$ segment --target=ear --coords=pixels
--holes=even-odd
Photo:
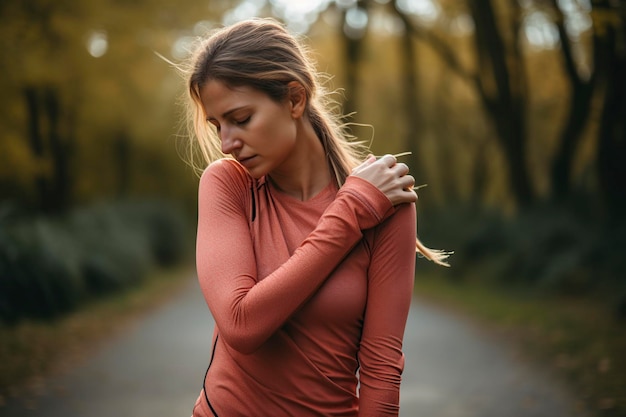
[[[300,83],[296,81],[292,81],[288,83],[289,93],[289,101],[291,105],[291,114],[294,119],[302,117],[306,108],[307,102],[306,92],[304,87]]]

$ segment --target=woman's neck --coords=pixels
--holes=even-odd
[[[302,201],[308,200],[316,195],[330,184],[332,176],[326,153],[310,122],[301,119],[298,139],[295,147],[287,162],[282,166],[269,174],[270,181],[282,192]]]

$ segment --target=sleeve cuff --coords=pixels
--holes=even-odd
[[[364,208],[373,217],[375,224],[362,225],[362,229],[373,227],[379,224],[395,212],[394,207],[390,200],[375,186],[366,180],[356,176],[348,176],[345,183],[341,188],[339,193],[347,193],[357,198],[362,203]]]

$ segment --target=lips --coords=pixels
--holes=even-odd
[[[237,159],[239,163],[246,167],[252,163],[256,156],[257,155],[250,155],[252,156],[239,157],[238,155]]]

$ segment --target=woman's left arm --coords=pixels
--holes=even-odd
[[[414,204],[402,204],[392,217],[378,227],[374,240],[371,262],[368,274],[368,293],[359,356],[360,369],[359,410],[359,417],[382,416],[397,416],[399,412],[399,396],[401,377],[404,366],[404,356],[402,350],[402,343],[414,285],[416,252],[415,248],[416,232],[416,213]]]

